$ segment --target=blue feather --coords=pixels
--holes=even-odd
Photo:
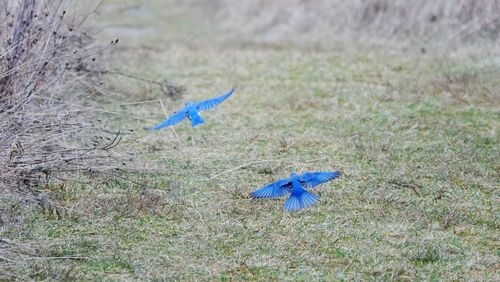
[[[300,175],[293,173],[287,178],[281,179],[273,183],[267,185],[251,193],[251,196],[255,198],[270,198],[281,197],[291,192],[291,194],[283,207],[288,211],[297,211],[311,206],[318,202],[320,197],[306,190],[305,188],[311,188],[336,178],[340,175],[340,172],[307,172]]]
[[[288,211],[297,211],[309,207],[313,205],[318,201],[320,197],[307,191],[301,187],[299,183],[292,182],[293,189],[291,194],[289,198],[283,207]]]
[[[340,172],[307,172],[299,176],[299,181],[307,188],[313,188],[318,185],[332,180],[336,178],[340,175]]]
[[[191,121],[191,126],[194,127],[200,124],[203,124],[204,122],[204,121],[198,113],[196,109],[194,108],[190,108],[188,112],[188,115]]]
[[[228,98],[232,95],[235,89],[235,87],[228,92],[227,93],[217,97],[200,102],[196,105],[197,110],[201,111],[206,110],[208,110],[214,107],[222,102]]]
[[[171,126],[176,124],[188,117],[190,118],[192,127],[205,123],[199,114],[198,111],[211,109],[225,100],[232,95],[235,89],[234,88],[223,95],[197,103],[187,103],[185,107],[180,111],[172,115],[166,120],[159,124],[149,128],[144,128],[147,130],[158,130],[168,126]]]
[[[172,115],[167,119],[161,123],[150,128],[145,128],[148,130],[158,130],[168,126],[174,125],[180,122],[187,117],[187,112],[183,108],[182,110]]]
[[[284,196],[291,191],[288,179],[282,179],[267,185],[255,191],[250,193],[253,198],[275,198]]]

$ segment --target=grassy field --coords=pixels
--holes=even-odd
[[[86,279],[278,280],[499,280],[499,148],[498,144],[500,67],[497,59],[480,55],[449,55],[372,51],[335,50],[254,43],[216,29],[209,19],[201,18],[197,8],[156,3],[126,6],[106,4],[95,23],[104,27],[102,37],[120,35],[120,47],[114,54],[125,72],[156,80],[167,79],[188,89],[182,101],[172,101],[155,86],[116,76],[109,76],[105,86],[110,95],[102,104],[109,117],[108,126],[126,133],[119,152],[127,169],[141,171],[109,183],[47,187],[66,207],[60,216],[50,208],[25,210],[12,203],[12,209],[25,218],[20,226],[0,228],[0,236],[17,251],[17,260],[5,260],[0,269],[21,279]],[[340,170],[342,177],[316,189],[322,200],[316,205],[297,214],[283,211],[284,200],[253,200],[248,193],[293,171],[313,171]],[[236,84],[238,89],[231,98],[212,111],[202,113],[206,123],[192,131],[188,123],[157,132],[146,132],[141,129],[160,121],[169,113],[181,106],[185,100],[198,100],[224,93]]]

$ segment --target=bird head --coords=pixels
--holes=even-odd
[[[290,176],[290,178],[293,179],[298,178],[299,175],[298,174],[294,172],[295,173],[291,173]]]
[[[190,101],[189,101],[186,103],[185,104],[186,108],[188,106],[193,106],[196,104]]]

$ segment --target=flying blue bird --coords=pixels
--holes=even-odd
[[[252,198],[273,198],[282,197],[290,193],[290,196],[283,207],[289,211],[297,211],[312,206],[318,201],[320,197],[306,190],[313,188],[320,184],[327,182],[336,178],[340,175],[340,172],[307,172],[300,175],[293,173],[288,177],[269,184],[251,193]]]
[[[231,96],[236,88],[233,88],[227,93],[217,97],[196,103],[190,102],[186,103],[184,107],[179,111],[173,114],[168,118],[159,124],[149,128],[145,128],[148,130],[157,130],[180,123],[180,122],[186,118],[190,119],[192,127],[205,123],[198,111],[203,111],[208,110],[216,106]]]

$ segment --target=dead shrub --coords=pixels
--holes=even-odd
[[[10,192],[27,193],[42,183],[51,182],[77,174],[99,172],[110,169],[112,162],[109,151],[116,146],[120,139],[119,135],[107,133],[100,127],[96,113],[93,109],[100,94],[97,87],[99,79],[94,72],[90,73],[86,70],[90,69],[103,50],[117,42],[102,46],[97,45],[92,38],[83,31],[81,25],[82,19],[66,10],[78,4],[60,0],[35,1],[31,0],[9,0],[0,2],[0,90],[0,151],[0,190]]]

